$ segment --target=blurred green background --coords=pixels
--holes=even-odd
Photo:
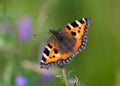
[[[33,66],[36,64],[39,66],[39,58],[40,48],[44,42],[46,42],[50,35],[49,33],[49,29],[57,29],[70,22],[83,17],[90,17],[92,21],[92,24],[89,30],[88,35],[88,40],[86,49],[81,53],[75,57],[71,63],[67,65],[67,72],[72,71],[69,76],[77,76],[80,82],[80,86],[120,86],[120,52],[119,54],[120,46],[120,9],[120,0],[96,0],[98,1],[92,0],[0,0],[0,86],[64,86],[63,82],[60,78],[52,77],[52,79],[44,80],[42,81],[49,84],[41,84],[41,77],[42,75],[39,69]],[[25,77],[25,81],[27,81],[27,85],[17,85],[16,78],[16,77],[20,76]],[[52,69],[56,72],[57,70]],[[27,25],[25,24],[27,21]]]

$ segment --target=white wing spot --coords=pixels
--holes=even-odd
[[[73,29],[73,27],[69,22],[68,26],[72,29]]]
[[[41,59],[41,63],[44,63],[43,59],[42,61]]]
[[[80,27],[81,23],[79,21],[75,20],[75,21]]]
[[[47,55],[43,53],[43,55],[47,60],[48,56]]]
[[[86,21],[84,20],[86,19],[82,18],[83,21]]]
[[[47,45],[46,48],[50,51],[51,50]]]

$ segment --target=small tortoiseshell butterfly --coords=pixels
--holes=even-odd
[[[58,30],[51,30],[49,31],[53,34],[52,35],[49,39],[46,45],[42,54],[42,57],[40,63],[41,68],[43,68],[48,69],[51,65],[55,64],[60,66],[66,64],[68,64],[75,56],[76,55],[79,53],[85,48],[87,40],[87,36],[88,28],[90,27],[91,23],[90,18],[83,18],[79,20],[76,20],[73,22],[66,25]]]

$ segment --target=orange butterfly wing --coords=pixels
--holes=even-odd
[[[89,28],[91,23],[90,18],[83,18],[79,20],[75,20],[74,22],[70,23],[66,26],[64,27],[64,31],[69,35],[75,38],[76,40],[74,47],[73,46],[74,51],[73,56],[71,54],[65,55],[62,56],[62,59],[65,60],[70,57],[73,57],[84,49],[86,45],[87,38],[86,35],[87,37],[88,28]]]
[[[40,61],[41,67],[42,68],[47,68],[48,69],[50,65],[51,67],[52,63],[55,64],[61,59],[61,54],[60,53],[56,48],[55,42],[53,41],[49,41],[47,45],[46,45],[44,50],[42,54],[41,63]]]

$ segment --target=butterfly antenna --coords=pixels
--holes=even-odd
[[[47,35],[45,34],[49,34],[50,36],[50,32],[44,32],[40,33],[39,34],[37,33],[33,33],[33,37],[42,37]]]

